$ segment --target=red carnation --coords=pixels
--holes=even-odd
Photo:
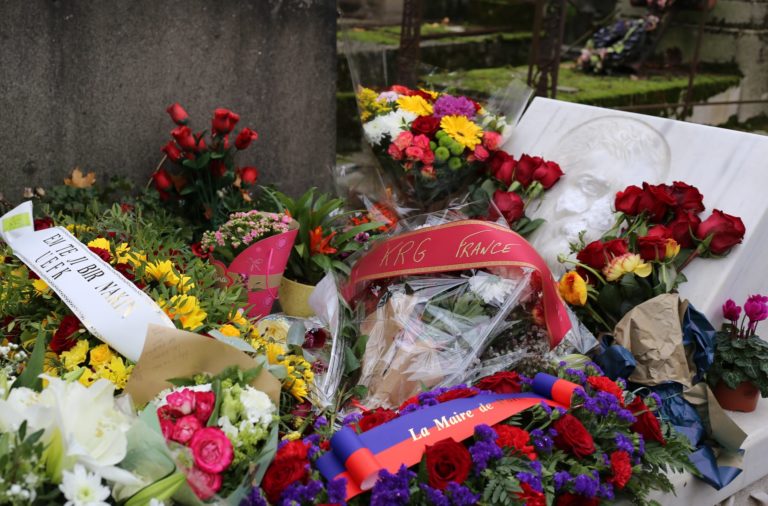
[[[377,409],[365,412],[358,423],[362,433],[372,429],[397,417],[397,413],[389,409],[381,408],[375,408]]]
[[[502,371],[483,378],[474,385],[481,390],[487,390],[499,394],[517,393],[521,392],[521,383],[520,378],[517,372]]]
[[[632,474],[632,467],[629,454],[625,451],[614,451],[610,456],[612,476],[608,478],[607,482],[611,483],[619,490],[623,489],[630,479]]]
[[[601,391],[614,395],[623,405],[623,390],[614,381],[607,377],[603,376],[591,376],[587,378],[588,384],[595,390]]]
[[[426,446],[425,453],[428,482],[431,487],[441,490],[443,490],[452,482],[462,484],[466,479],[472,466],[472,459],[470,454],[465,446],[449,438],[442,440],[431,446]]]
[[[580,495],[574,494],[567,492],[557,497],[555,504],[557,506],[598,506],[600,503],[600,499],[596,497],[590,497],[590,498]]]
[[[534,448],[530,443],[530,434],[525,430],[509,425],[500,424],[493,427],[498,435],[496,443],[499,447],[512,449],[514,453],[522,454],[531,460],[537,460],[537,455]]]
[[[170,116],[173,122],[179,125],[184,125],[188,122],[189,117],[187,113],[179,103],[175,103],[167,107],[166,111]]]
[[[463,398],[467,398],[475,396],[478,392],[474,389],[470,388],[455,388],[441,394],[437,397],[437,401],[441,403],[456,399]]]
[[[713,254],[718,255],[726,253],[735,245],[741,243],[746,231],[743,221],[739,218],[725,213],[719,210],[715,209],[712,215],[697,226],[695,234],[700,240],[704,240],[711,235],[712,239],[709,249]]]
[[[578,458],[582,458],[593,454],[595,451],[594,441],[591,435],[580,421],[573,415],[567,414],[560,418],[553,424],[557,434],[555,441],[556,446],[561,449],[571,453]]]
[[[290,484],[297,482],[305,482],[308,476],[308,472],[309,462],[307,458],[308,451],[306,444],[301,441],[290,441],[278,450],[273,461],[267,470],[262,481],[261,486],[264,491],[269,502],[274,504],[279,500],[282,493]]]
[[[72,348],[76,344],[77,340],[76,336],[72,336],[79,330],[80,324],[79,319],[73,315],[65,315],[60,322],[59,327],[54,334],[49,346],[50,349],[57,354],[59,354]]]
[[[411,130],[415,135],[422,134],[432,139],[440,127],[440,120],[431,115],[427,116],[421,116],[416,118],[411,125]]]
[[[252,142],[258,139],[258,133],[246,127],[241,130],[238,134],[235,141],[235,147],[239,150],[243,150],[249,147]]]
[[[238,115],[227,109],[223,108],[218,108],[214,111],[214,115],[212,121],[212,131],[214,135],[225,135],[231,132],[240,118]]]
[[[636,418],[636,422],[631,426],[631,430],[640,434],[647,440],[651,440],[659,442],[663,445],[667,443],[663,436],[659,421],[653,412],[651,412],[642,399],[637,395],[628,407]]]
[[[517,496],[525,506],[546,506],[546,498],[544,494],[533,489],[530,484],[523,482],[520,485],[522,492],[517,493]]]

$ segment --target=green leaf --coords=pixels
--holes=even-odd
[[[42,379],[38,377],[43,373],[44,367],[45,352],[46,346],[46,342],[41,329],[35,340],[34,347],[26,366],[24,370],[13,383],[12,388],[24,387],[29,388],[38,392],[42,391]]]
[[[349,374],[350,373],[357,370],[360,366],[360,363],[352,349],[345,345],[344,351],[345,357],[345,373]]]
[[[215,396],[215,404],[210,416],[205,426],[214,426],[219,418],[219,413],[221,408],[222,398],[221,381],[218,379],[214,379],[211,384],[212,390]]]

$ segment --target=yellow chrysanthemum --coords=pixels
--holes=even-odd
[[[564,300],[570,304],[578,306],[583,306],[587,300],[587,286],[585,280],[574,270],[563,275],[559,283],[559,291]]]
[[[107,251],[111,253],[112,251],[110,242],[104,238],[98,238],[88,242],[87,245],[90,249],[91,247],[95,248],[99,248]]]
[[[59,370],[56,364],[58,360],[57,354],[53,352],[46,352],[45,355],[43,365],[43,372],[48,375],[55,377],[59,377]]]
[[[270,364],[277,364],[281,362],[280,359],[285,353],[285,349],[282,345],[275,343],[267,343],[265,347],[265,353]]]
[[[146,264],[145,273],[145,277],[155,281],[162,282],[167,286],[178,285],[181,280],[177,275],[174,270],[172,262],[169,259],[164,261],[159,261]]]
[[[114,384],[119,389],[124,389],[134,366],[126,366],[122,358],[118,356],[113,356],[109,362],[97,368],[96,371],[99,376],[108,380]]]
[[[293,441],[297,440],[301,438],[301,434],[298,432],[294,431],[289,433],[288,433],[284,436],[283,436],[282,440],[289,441]]]
[[[96,368],[110,362],[115,355],[112,351],[107,344],[101,344],[91,349],[90,354],[90,365]]]
[[[308,395],[308,391],[306,382],[300,379],[296,379],[291,385],[290,392],[294,397],[300,401],[303,401]]]
[[[130,258],[130,246],[126,243],[120,243],[115,249],[115,255],[117,263],[128,263]]]
[[[431,96],[432,99],[434,100],[438,98],[440,94],[439,93],[432,90],[425,89],[423,88],[419,88],[419,91],[421,91]]]
[[[472,150],[481,142],[482,132],[482,128],[464,116],[456,115],[444,116],[441,120],[440,126],[451,138],[463,146]]]
[[[230,324],[225,324],[219,328],[219,331],[224,335],[230,337],[239,337],[240,335],[240,331],[234,326]]]
[[[374,115],[391,111],[391,105],[385,100],[380,100],[377,92],[369,88],[361,87],[358,93],[357,98],[360,107],[361,115],[361,120],[364,122],[368,121]]]
[[[93,383],[100,378],[88,367],[84,367],[82,373],[78,379],[79,382],[85,386],[89,386],[93,384]]]
[[[433,108],[431,104],[422,97],[418,95],[411,96],[402,96],[398,98],[397,103],[400,109],[422,116],[427,116],[433,114]]]
[[[207,313],[200,308],[197,297],[186,295],[175,295],[168,301],[160,301],[159,304],[165,311],[171,319],[178,319],[181,323],[183,328],[189,330],[193,330],[199,327],[204,323]]]
[[[59,357],[65,368],[69,371],[71,371],[79,367],[86,359],[89,347],[87,340],[81,338],[75,345],[74,347],[67,351],[62,352]]]
[[[36,279],[32,281],[32,285],[37,295],[44,295],[48,293],[50,289],[46,282],[41,279]]]
[[[287,337],[290,327],[287,321],[280,319],[262,319],[258,324],[256,328],[256,332],[258,336],[264,339],[283,343],[286,342]]]
[[[608,282],[617,280],[627,273],[632,273],[640,277],[646,277],[650,275],[652,271],[651,264],[644,262],[639,254],[627,253],[612,259],[608,265],[602,270]]]

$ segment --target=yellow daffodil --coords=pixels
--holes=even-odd
[[[419,95],[415,95],[411,96],[402,96],[398,98],[397,103],[400,109],[416,114],[419,116],[427,116],[433,114],[433,107],[429,102]]]
[[[620,279],[625,274],[632,273],[640,277],[646,277],[650,275],[652,271],[651,264],[644,262],[639,254],[627,253],[613,258],[603,270],[603,272],[608,282]]]
[[[575,271],[571,271],[563,275],[559,283],[559,290],[561,295],[565,301],[572,305],[579,306],[586,304],[587,298],[587,285],[584,279]]]
[[[286,342],[287,337],[290,327],[287,321],[280,319],[263,319],[257,324],[256,331],[259,336],[264,339],[282,343]]]
[[[97,368],[105,364],[110,362],[115,355],[114,354],[107,344],[101,344],[91,349],[90,354],[90,366]]]
[[[482,132],[482,128],[464,116],[455,115],[444,116],[441,120],[440,127],[454,140],[466,148],[473,150],[481,142]]]
[[[103,238],[98,238],[88,242],[87,245],[90,248],[99,248],[111,253],[112,252],[110,243],[107,239]]]
[[[171,319],[178,319],[181,323],[183,328],[189,330],[193,330],[199,327],[204,323],[207,313],[201,309],[197,297],[186,295],[175,295],[168,301],[160,301],[159,304],[165,311]]]
[[[224,335],[230,337],[239,337],[240,335],[240,331],[234,326],[230,324],[225,324],[219,328],[219,331]]]
[[[32,281],[32,285],[37,295],[44,295],[48,293],[50,289],[46,282],[41,279],[36,279]]]
[[[89,347],[88,343],[86,339],[79,339],[74,347],[67,351],[62,352],[59,357],[67,371],[72,371],[81,365],[86,359]]]

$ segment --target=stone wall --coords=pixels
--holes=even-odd
[[[59,183],[70,169],[77,165],[96,172],[102,180],[109,174],[123,174],[138,182],[145,182],[161,158],[160,148],[167,140],[173,125],[165,112],[166,106],[178,100],[190,113],[193,129],[209,129],[212,110],[217,107],[228,107],[241,115],[241,125],[257,129],[261,137],[240,160],[241,165],[255,165],[261,170],[263,183],[275,182],[290,192],[300,191],[312,183],[327,187],[335,153],[336,9],[335,0],[100,0],[11,0],[0,2],[0,146],[2,150],[0,193],[18,202],[22,187]]]

